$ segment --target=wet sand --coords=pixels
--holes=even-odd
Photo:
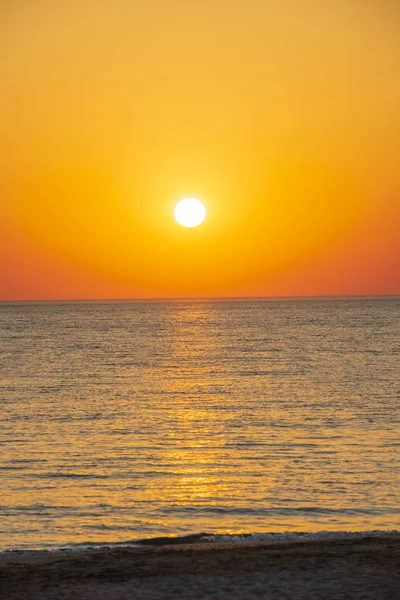
[[[337,599],[394,600],[400,597],[400,537],[374,538],[366,538],[319,541],[224,543],[201,543],[133,548],[118,548],[80,553],[68,553],[30,557],[9,557],[0,559],[0,600],[118,600],[149,599],[154,600],[207,599],[218,600],[239,599],[244,600],[263,599],[330,600]]]

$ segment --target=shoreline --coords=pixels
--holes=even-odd
[[[5,548],[0,551],[0,562],[6,558],[19,558],[41,556],[48,557],[69,554],[79,554],[87,552],[106,551],[129,548],[141,549],[148,546],[155,547],[201,544],[212,544],[223,543],[235,545],[242,544],[248,544],[252,542],[269,543],[284,542],[323,541],[338,541],[348,539],[385,538],[400,538],[400,529],[390,529],[378,530],[347,530],[289,531],[258,533],[191,533],[180,535],[158,535],[150,537],[108,542],[89,542],[82,544],[58,546],[46,546],[42,548],[33,547],[23,548]]]
[[[321,539],[299,539],[291,541],[236,541],[154,544],[141,547],[118,547],[25,556],[6,556],[0,560],[0,600],[24,600],[32,597],[41,600],[71,599],[76,600],[123,600],[140,598],[153,600],[204,599],[222,600],[237,598],[242,600],[288,598],[299,600],[352,598],[379,599],[396,597],[400,588],[400,535],[375,537],[366,535],[362,537]]]

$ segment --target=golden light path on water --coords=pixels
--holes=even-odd
[[[111,543],[159,535],[177,535],[200,532],[259,532],[396,529],[399,491],[394,478],[396,444],[398,440],[396,392],[396,339],[398,335],[398,300],[276,301],[272,302],[119,303],[2,306],[0,315],[4,344],[13,343],[14,352],[3,357],[5,401],[0,419],[2,449],[2,494],[0,547],[48,547],[82,543]]]

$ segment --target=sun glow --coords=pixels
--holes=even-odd
[[[184,227],[192,228],[198,226],[204,221],[206,214],[206,210],[202,202],[194,198],[188,198],[182,200],[175,206],[174,215],[177,222]]]

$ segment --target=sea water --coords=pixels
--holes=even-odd
[[[58,303],[12,303],[0,305],[0,478],[0,550],[46,549],[120,543],[144,538],[205,532],[216,534],[293,535],[297,532],[353,532],[399,529],[399,499],[400,298],[367,298],[359,299]]]

